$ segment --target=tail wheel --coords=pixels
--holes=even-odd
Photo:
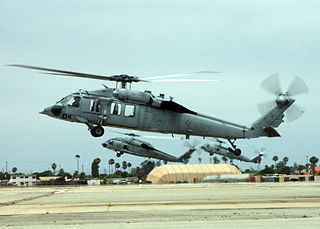
[[[241,154],[241,150],[237,148],[234,150],[234,154],[237,156],[240,156]]]
[[[104,131],[103,127],[99,126],[96,126],[92,128],[91,131],[91,135],[94,137],[101,137],[104,133]]]
[[[121,153],[117,153],[116,156],[119,157],[121,156]]]

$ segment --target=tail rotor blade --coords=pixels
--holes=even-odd
[[[276,74],[278,73],[274,74],[265,79],[261,84],[260,87],[269,92],[277,96],[281,94],[282,92],[282,91],[278,74]]]
[[[288,95],[290,96],[294,96],[300,94],[307,93],[309,90],[306,84],[302,79],[297,76],[296,76],[292,82],[288,90]]]
[[[257,106],[260,113],[261,114],[263,115],[267,113],[275,104],[275,102],[273,101],[268,101],[266,102],[258,103]]]
[[[303,109],[296,105],[291,105],[293,106],[289,107],[285,114],[285,116],[288,122],[291,122],[296,120],[304,113]]]

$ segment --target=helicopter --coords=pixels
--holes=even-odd
[[[236,155],[240,155],[241,151],[235,144],[236,139],[246,139],[262,137],[280,137],[280,134],[275,130],[283,121],[285,115],[291,120],[297,119],[302,113],[302,109],[292,104],[296,101],[292,96],[308,92],[308,88],[302,79],[298,77],[295,78],[287,91],[283,92],[280,87],[279,78],[277,74],[272,75],[262,82],[261,87],[267,91],[272,93],[277,97],[270,103],[260,104],[258,107],[263,114],[249,126],[242,125],[193,111],[174,101],[172,97],[166,98],[163,93],[156,97],[149,90],[141,91],[131,90],[131,84],[141,82],[150,82],[150,80],[161,79],[161,76],[142,79],[138,77],[123,74],[107,76],[76,72],[47,68],[24,65],[14,64],[9,66],[39,70],[46,74],[53,75],[94,79],[112,81],[116,82],[116,88],[110,88],[104,85],[104,89],[92,91],[80,90],[64,97],[53,105],[44,109],[40,114],[44,114],[54,118],[72,122],[76,122],[85,124],[93,137],[101,137],[104,133],[104,126],[154,132],[165,134],[176,134],[185,135],[187,139],[191,136],[195,136],[221,138],[227,139]],[[162,78],[168,78],[173,77],[169,75]],[[209,72],[203,71],[202,75]],[[118,87],[119,82],[121,86]]]
[[[168,161],[169,162],[179,162],[187,164],[192,154],[196,150],[195,146],[190,146],[188,151],[178,158],[166,153],[159,150],[155,148],[148,142],[137,139],[136,137],[140,137],[140,135],[128,133],[123,133],[131,137],[116,137],[108,140],[102,144],[103,147],[114,151],[117,153],[116,156],[119,157],[125,153],[137,156],[144,157],[152,158],[160,160],[163,160],[166,165]]]
[[[216,154],[227,157],[228,158],[232,161],[233,160],[237,160],[247,162],[256,163],[260,164],[263,156],[264,156],[264,152],[262,152],[266,149],[262,148],[260,149],[260,153],[257,149],[255,152],[256,156],[254,158],[250,159],[248,157],[241,155],[236,155],[233,150],[232,148],[223,146],[222,145],[223,142],[218,140],[219,144],[205,144],[200,147],[203,150],[207,152],[212,156],[215,154]]]

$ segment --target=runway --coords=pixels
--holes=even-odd
[[[302,182],[304,183],[249,183],[197,184],[147,185],[121,185],[107,186],[51,187],[11,188],[0,188],[0,228],[104,228],[108,227],[117,228],[166,228],[207,228],[211,227],[234,228],[246,228],[250,227],[261,228],[279,227],[284,228],[299,228],[308,226],[308,228],[318,228],[320,224],[320,183]]]

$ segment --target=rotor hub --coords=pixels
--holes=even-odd
[[[281,107],[288,104],[289,102],[289,97],[286,95],[282,94],[278,96],[276,100],[277,105]]]

